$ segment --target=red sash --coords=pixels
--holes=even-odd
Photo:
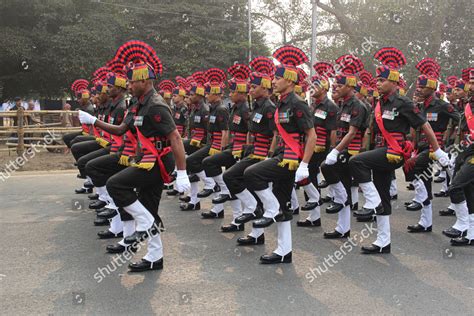
[[[391,134],[385,128],[383,124],[383,120],[381,112],[381,106],[379,101],[376,106],[375,111],[375,117],[377,125],[383,136],[387,144],[398,154],[402,156],[406,161],[410,158],[413,151],[413,147],[411,142],[405,142],[406,146],[402,149],[400,145]]]
[[[162,160],[161,161],[161,157],[171,152],[171,147],[166,147],[162,149],[159,153],[158,151],[152,142],[142,134],[138,128],[136,128],[138,138],[141,144],[156,157],[160,170],[160,174],[162,179],[164,183],[168,183],[172,182],[172,180],[167,171]]]
[[[470,104],[468,103],[465,108],[465,114],[467,125],[469,129],[471,137],[471,141],[474,140],[474,119],[471,108]]]
[[[303,159],[303,150],[298,142],[292,137],[289,134],[281,125],[279,122],[278,115],[279,109],[277,108],[275,112],[274,119],[278,131],[286,145],[290,147],[290,149],[299,157],[297,158]]]
[[[89,135],[90,131],[90,129],[88,125],[84,124],[80,125],[82,126],[83,134],[85,135]]]

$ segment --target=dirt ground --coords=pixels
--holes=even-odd
[[[74,169],[74,159],[71,153],[55,153],[44,151],[42,151],[37,153],[26,161],[23,166],[18,169],[17,172],[24,171],[40,171],[59,170]],[[0,171],[3,171],[9,163],[17,158],[17,154],[15,149],[13,149],[8,152],[0,151]],[[5,146],[1,146],[1,148],[6,148]]]

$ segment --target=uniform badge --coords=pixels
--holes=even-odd
[[[142,126],[143,124],[143,116],[135,116],[134,121],[134,126]]]
[[[253,117],[252,121],[256,123],[260,123],[261,119],[262,119],[263,115],[259,113],[255,113],[254,117]]]
[[[280,123],[289,123],[290,119],[290,116],[288,112],[284,112],[282,113],[278,113],[278,119]]]
[[[384,119],[393,120],[395,119],[395,115],[393,111],[391,111],[385,110],[383,113],[382,118]]]
[[[154,114],[154,120],[159,123],[160,121],[161,123],[161,115],[160,114],[156,114],[155,116]]]
[[[328,114],[328,112],[321,110],[317,109],[314,114],[314,116],[320,118],[324,120],[324,118],[325,120]]]
[[[194,116],[194,122],[196,123],[200,123],[201,121],[201,116]]]
[[[209,117],[209,122],[213,124],[213,122],[214,124],[216,120],[216,116],[212,115],[210,116]]]
[[[351,119],[351,115],[348,113],[342,113],[340,119],[342,121],[349,123]]]
[[[240,116],[236,115],[234,115],[233,120],[233,124],[237,124],[236,125],[240,124],[240,123],[242,119]]]
[[[296,116],[299,118],[303,117],[303,111],[299,110],[296,111]]]
[[[438,113],[437,113],[431,112],[433,113],[427,113],[427,120],[430,121],[435,121],[433,122],[437,121],[438,117]]]
[[[176,112],[175,115],[175,119],[180,119],[181,115],[179,112]]]
[[[267,112],[267,118],[271,119],[271,117],[272,119],[274,115],[273,112]]]

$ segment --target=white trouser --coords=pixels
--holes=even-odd
[[[351,214],[349,205],[348,205],[343,207],[343,208],[338,214],[337,226],[336,226],[335,230],[340,233],[343,234],[347,233],[350,229],[350,220]]]
[[[308,202],[311,203],[319,202],[320,198],[320,196],[319,192],[315,186],[311,183],[310,183],[307,185],[303,186],[303,188],[308,197]]]
[[[298,208],[299,207],[299,203],[295,188],[293,187],[291,194],[291,209],[294,210]]]
[[[211,178],[215,181],[214,182],[220,187],[220,194],[225,194],[230,195],[229,189],[227,187],[223,179],[223,175],[221,172],[221,174]]]
[[[193,182],[191,183],[190,196],[190,203],[195,205],[196,204],[199,202],[200,202],[200,198],[197,197],[197,195],[199,191],[199,182]]]
[[[387,215],[378,215],[376,216],[377,228],[377,238],[375,242],[373,244],[377,246],[382,248],[390,244],[391,242],[390,225],[389,216]]]
[[[135,222],[134,220],[131,220],[127,221],[123,221],[123,238],[125,238],[131,236],[135,231]],[[117,243],[125,247],[129,246],[124,242],[124,239],[123,239]]]
[[[365,199],[364,209],[365,208],[370,209],[374,209],[381,204],[381,199],[379,194],[373,182],[367,182],[365,183],[360,183],[359,186],[360,187],[362,192]]]
[[[256,208],[258,203],[254,196],[251,193],[251,192],[246,189],[245,189],[241,192],[236,194],[236,197],[242,202],[243,208],[243,213],[246,214],[250,214],[254,212]]]
[[[333,197],[335,203],[342,204],[344,205],[346,203],[348,196],[347,197],[347,192],[344,186],[340,180],[339,182],[338,182],[334,184],[330,184],[329,187],[331,187],[332,193],[334,194]]]
[[[287,221],[283,222],[278,222],[277,225],[278,236],[277,243],[277,249],[273,252],[281,256],[285,256],[286,255],[290,252],[292,251],[292,244],[291,225],[291,221]]]
[[[120,218],[120,217],[119,213],[112,218],[110,222],[110,226],[109,231],[115,234],[117,234],[123,231],[123,224]]]
[[[150,262],[154,262],[162,258],[163,258],[163,247],[161,239],[160,233],[156,233],[155,235],[149,237],[148,239],[147,252],[145,256],[144,255],[144,259]]]
[[[239,226],[239,225],[235,223],[235,219],[240,216],[242,215],[242,202],[238,199],[234,199],[236,200],[231,200],[230,203],[233,213],[233,219],[231,223],[237,226]]]
[[[462,201],[464,202],[454,204],[453,202],[452,207],[453,208],[456,214],[456,221],[452,228],[454,228],[462,232],[466,231],[469,227],[469,216],[468,209],[466,201]]]
[[[264,212],[263,216],[269,218],[273,218],[278,215],[279,209],[280,209],[280,205],[277,198],[275,196],[270,188],[267,188],[267,189],[256,191],[255,192],[262,202],[263,206],[265,212]]]
[[[204,189],[213,189],[215,185],[215,183],[213,179],[206,176],[204,171],[202,171],[196,174],[204,184]]]
[[[417,223],[425,228],[432,226],[432,205],[431,203],[428,205],[423,205],[421,212],[420,221]]]
[[[421,204],[426,200],[428,199],[428,194],[427,190],[423,181],[419,179],[417,179],[413,181],[413,184],[415,188],[415,195],[413,199],[413,201],[417,202]]]
[[[136,223],[136,230],[139,231],[145,231],[151,228],[154,222],[154,218],[152,214],[147,210],[139,200],[138,200],[128,206],[125,206],[124,209],[126,211],[131,215],[132,215]]]
[[[397,183],[396,179],[394,179],[391,181],[390,190],[390,195],[391,197],[397,195],[398,192],[397,187]]]

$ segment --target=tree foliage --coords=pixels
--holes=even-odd
[[[352,53],[362,58],[368,70],[374,71],[375,60],[371,57],[379,49],[386,46],[394,46],[400,48],[407,58],[407,64],[402,71],[409,83],[413,82],[418,73],[414,66],[424,57],[434,57],[442,67],[442,77],[445,78],[450,75],[460,76],[461,70],[474,62],[473,33],[469,25],[474,12],[473,0],[399,0],[395,1],[381,0],[315,0],[318,7],[316,39],[317,43],[317,60],[333,61],[343,54]],[[260,13],[256,13],[261,24],[264,20],[273,21],[281,29],[282,41],[276,45],[291,44],[298,46],[310,54],[311,30],[311,0],[291,0],[290,3],[297,13],[288,11],[288,1],[276,0],[263,0],[264,6]]]
[[[143,40],[155,48],[164,65],[163,78],[173,78],[177,75],[188,75],[195,71],[215,67],[227,68],[235,62],[247,62],[248,48],[247,0],[215,0],[195,1],[173,0],[138,1],[112,0],[37,0],[21,1],[5,0],[0,3],[0,37],[2,41],[0,48],[0,96],[7,97],[18,95],[62,96],[68,89],[72,81],[78,78],[89,78],[94,70],[103,65],[113,56],[118,46],[127,40],[134,39]],[[252,34],[252,55],[268,55],[269,51],[264,43],[263,34],[256,30]]]

